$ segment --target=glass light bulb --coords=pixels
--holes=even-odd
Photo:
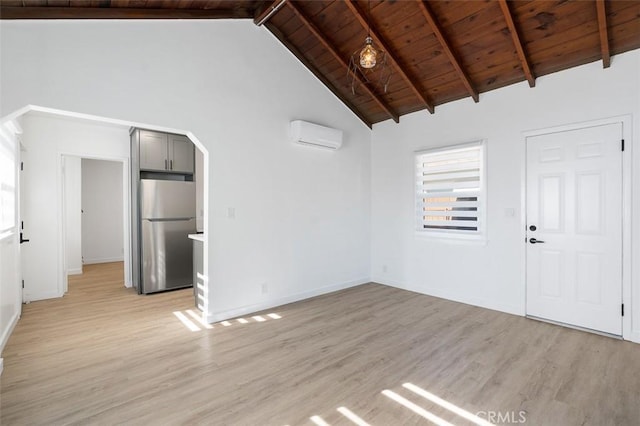
[[[363,68],[368,69],[375,67],[377,60],[377,56],[378,52],[376,50],[372,45],[372,41],[371,37],[367,37],[365,41],[365,47],[361,50],[360,55],[360,64]]]

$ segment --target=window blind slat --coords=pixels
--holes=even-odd
[[[462,227],[463,228],[478,228],[478,221],[469,221],[447,220],[436,221],[434,220],[423,220],[423,225],[433,227],[441,227],[458,228]]]
[[[417,197],[420,198],[430,199],[435,198],[463,198],[476,197],[479,195],[479,191],[463,191],[463,190],[452,192],[453,191],[429,192],[421,191],[417,192]],[[464,201],[470,201],[469,199]]]
[[[462,150],[435,152],[437,153],[428,153],[424,154],[419,157],[419,162],[424,163],[458,160],[463,159],[476,159],[480,158],[480,151],[477,147]]]
[[[457,171],[438,173],[428,174],[422,173],[417,175],[417,181],[418,183],[422,182],[425,178],[432,180],[449,180],[471,178],[475,178],[479,179],[480,175],[479,169],[474,170]]]
[[[479,161],[474,161],[472,162],[468,162],[457,164],[453,168],[451,164],[437,165],[426,167],[419,167],[418,171],[425,175],[441,172],[447,172],[469,170],[478,170],[480,166]]]
[[[462,211],[450,210],[446,211],[438,210],[423,210],[419,212],[425,217],[431,217],[429,216],[438,217],[470,217],[477,218],[477,211]]]
[[[450,181],[446,181],[442,182],[438,181],[433,183],[423,184],[422,188],[427,191],[436,191],[443,192],[447,190],[454,189],[466,189],[479,188],[479,181],[464,181],[458,182]]]
[[[476,201],[448,201],[430,202],[426,203],[421,200],[417,203],[420,206],[426,206],[436,208],[477,208],[480,204]]]

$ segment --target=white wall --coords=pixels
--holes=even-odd
[[[127,128],[102,125],[64,118],[58,118],[29,113],[23,117],[23,141],[26,150],[23,154],[25,166],[22,173],[26,183],[21,189],[23,200],[22,218],[25,225],[25,233],[31,242],[22,245],[23,278],[25,282],[24,299],[30,301],[58,297],[63,294],[66,283],[65,271],[59,270],[64,260],[64,253],[60,251],[61,232],[63,220],[62,207],[62,155],[85,157],[119,158],[125,160],[129,157],[129,136]]]
[[[82,173],[81,158],[73,156],[63,156],[63,173],[64,177],[63,200],[63,212],[65,223],[66,234],[65,247],[66,273],[69,275],[82,273],[82,217],[81,212],[82,206],[81,202],[82,178]]]
[[[84,264],[103,263],[107,262],[122,261],[124,254],[123,225],[123,162],[87,159],[82,159],[82,256]]]
[[[369,280],[370,178],[370,131],[264,28],[257,27],[249,20],[209,21],[5,21],[0,28],[2,116],[30,104],[191,131],[208,151],[210,170],[207,180],[207,195],[210,205],[204,228],[208,232],[209,318],[213,320],[363,282]],[[332,152],[291,145],[288,139],[288,122],[293,119],[304,119],[345,130],[345,148]],[[235,210],[235,218],[228,218],[229,207]],[[261,291],[266,282],[267,294]]]
[[[524,131],[633,113],[634,136],[639,130],[640,54],[639,50],[613,57],[611,68],[603,70],[600,62],[539,78],[534,90],[522,83],[481,95],[479,104],[467,99],[437,107],[435,115],[420,112],[402,117],[399,125],[389,121],[374,126],[372,141],[372,277],[375,281],[485,307],[520,314],[525,312],[521,223],[522,181],[524,161]],[[420,149],[481,139],[488,138],[488,245],[484,245],[431,241],[415,235],[414,173],[413,152]],[[640,226],[633,227],[634,250],[633,288],[635,300],[633,315],[635,339],[640,340],[640,237]],[[634,224],[640,223],[640,169],[640,150],[638,136],[626,144],[632,149],[634,169]],[[507,217],[505,209],[516,209],[515,217]]]
[[[204,160],[204,155],[202,151],[196,147],[195,152],[195,169],[194,178],[196,186],[196,229],[199,233],[204,231]]]

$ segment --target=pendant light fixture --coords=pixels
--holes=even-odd
[[[367,21],[367,37],[366,35],[364,46],[353,54],[350,59],[348,75],[350,75],[352,91],[355,95],[358,87],[362,84],[377,86],[378,89],[386,93],[391,73],[386,61],[386,52],[375,47],[371,33],[371,26],[370,22],[371,14],[370,0],[368,0]]]
[[[367,21],[367,36],[365,40],[365,45],[360,52],[359,58],[360,64],[363,68],[368,69],[374,68],[377,62],[377,58],[378,52],[373,46],[373,42],[372,38],[370,34],[370,15],[371,13],[370,0],[368,0]]]
[[[376,65],[378,52],[373,46],[372,38],[369,35],[365,40],[365,45],[360,52],[360,64],[363,68],[368,69],[374,68]]]

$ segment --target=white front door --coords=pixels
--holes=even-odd
[[[526,243],[527,293],[526,309],[527,315],[617,335],[622,335],[622,147],[622,123],[610,124],[530,137],[526,138],[527,160],[527,239]]]

